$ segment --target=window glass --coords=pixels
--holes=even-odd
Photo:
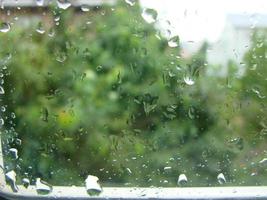
[[[205,0],[201,1],[150,0],[100,1],[43,1],[3,0],[1,4],[0,21],[0,133],[3,151],[4,165],[2,166],[9,184],[16,192],[16,184],[35,185],[45,194],[52,185],[80,186],[93,184],[97,191],[102,189],[95,183],[99,180],[102,186],[140,186],[171,187],[206,186],[254,186],[267,184],[266,175],[267,153],[266,149],[267,133],[266,106],[267,84],[267,50],[266,31],[267,25],[266,2],[262,0],[246,1],[237,0],[230,2]]]

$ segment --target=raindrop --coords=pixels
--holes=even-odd
[[[126,171],[129,173],[127,174],[132,174],[132,172],[130,168],[126,168]]]
[[[251,70],[256,70],[257,66],[257,64],[253,64],[252,67],[248,68]]]
[[[65,0],[57,0],[57,4],[59,8],[65,10],[71,6],[71,3],[69,1]]]
[[[22,142],[20,138],[19,140],[18,137],[15,141],[15,142],[17,145],[21,145]]]
[[[164,180],[163,183],[167,184],[168,182],[168,180]]]
[[[261,48],[263,46],[263,42],[259,42],[259,44],[258,42],[256,46],[259,48]]]
[[[60,16],[55,16],[54,21],[57,22],[60,20]]]
[[[190,107],[188,111],[188,115],[190,119],[194,119],[195,117],[195,111],[193,107]]]
[[[134,6],[136,2],[136,0],[125,0],[125,2],[131,6]]]
[[[168,171],[172,169],[173,168],[169,166],[165,166],[167,167],[164,167],[164,171]]]
[[[48,122],[48,114],[49,116],[48,109],[47,108],[43,108],[42,111],[42,116],[41,117],[44,122]]]
[[[44,4],[44,0],[36,0],[37,7],[38,6],[43,6]]]
[[[5,106],[1,106],[1,111],[3,112],[7,111],[6,110]],[[0,88],[0,90],[1,90],[1,89]]]
[[[83,4],[85,5],[81,5],[81,9],[83,12],[87,12],[90,11],[89,5]]]
[[[252,91],[261,99],[263,99],[267,96],[262,95],[258,89],[259,88],[254,87],[253,89],[252,87]]]
[[[88,175],[87,179],[85,181],[86,189],[87,193],[91,196],[99,195],[102,191],[102,189],[99,183],[99,181],[98,177],[92,175]]]
[[[10,185],[12,189],[14,192],[18,192],[18,188],[16,184],[16,174],[13,170],[11,171],[10,171],[5,174],[6,176],[7,181]]]
[[[44,34],[45,32],[44,28],[41,22],[39,23],[38,24],[36,31],[37,32],[41,34]]]
[[[180,66],[177,65],[176,68],[177,71],[181,71],[182,70]]]
[[[0,86],[0,94],[5,94],[5,92],[2,86]]]
[[[144,10],[143,8],[142,14],[141,14],[144,20],[148,23],[154,23],[156,21],[157,17],[157,11],[153,9],[145,8]]]
[[[4,125],[4,121],[3,118],[0,118],[0,127]]]
[[[0,32],[6,33],[6,32],[10,31],[10,24],[6,22],[2,22],[4,23],[1,23],[0,28]]]
[[[16,117],[15,113],[13,111],[11,114],[11,118],[15,119]]]
[[[244,142],[243,138],[237,137],[238,138],[231,139],[230,142],[231,143],[235,145],[239,150],[242,150],[244,147]]]
[[[256,174],[258,173],[253,172],[249,175],[254,176],[258,175]]]
[[[22,181],[23,186],[26,188],[28,188],[28,187],[30,184],[30,182],[28,178],[23,178]]]
[[[223,173],[219,173],[221,174],[218,174],[217,179],[220,184],[222,184],[226,183],[226,181],[225,177]]]
[[[14,159],[17,159],[18,157],[18,150],[15,148],[10,148],[9,151]]]
[[[64,53],[58,53],[56,56],[56,61],[61,62],[59,63],[63,63],[67,58],[66,54]]]
[[[144,106],[144,110],[147,116],[150,112],[154,111],[157,106],[157,104],[153,104],[151,105],[145,102],[143,102]]]
[[[180,174],[178,178],[177,184],[180,186],[182,186],[186,184],[187,182],[187,178],[185,174]]]
[[[49,194],[52,190],[52,186],[47,183],[43,181],[39,178],[37,178],[36,181],[36,190],[38,194],[44,195]]]
[[[100,65],[96,67],[97,72],[98,71],[100,71],[104,68]]]
[[[178,47],[179,43],[179,39],[180,41],[179,36],[175,36],[171,38],[170,38],[168,42],[168,46],[172,48]]]
[[[267,158],[263,158],[263,159],[259,161],[259,164],[267,164]]]
[[[52,28],[51,28],[48,33],[49,38],[50,37],[54,37],[55,33],[55,30]]]
[[[168,72],[169,77],[172,77],[170,78],[175,77],[175,73],[174,73],[171,71]]]
[[[195,82],[191,77],[187,76],[184,77],[184,82],[188,85],[193,85]]]

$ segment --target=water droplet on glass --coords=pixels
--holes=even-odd
[[[36,0],[37,7],[38,6],[43,6],[44,4],[44,0]]]
[[[136,2],[136,0],[125,0],[125,2],[131,6],[134,6]]]
[[[259,90],[258,88],[254,87],[253,89],[252,87],[252,91],[261,99],[264,99],[265,97],[265,95],[262,95]]]
[[[188,85],[193,85],[195,82],[191,77],[187,76],[184,77],[184,82]]]
[[[188,115],[190,119],[194,119],[195,117],[195,111],[193,107],[190,107],[188,111]]]
[[[129,173],[127,174],[132,174],[132,172],[130,168],[126,168],[126,171]]]
[[[243,138],[237,137],[238,138],[231,139],[230,142],[231,143],[235,145],[239,150],[242,150],[244,147],[244,142]]]
[[[10,29],[10,24],[6,22],[2,22],[4,23],[1,23],[0,28],[0,32],[5,33],[9,31]]]
[[[1,117],[0,120],[0,127],[4,125],[4,121]]]
[[[98,195],[102,192],[102,189],[99,183],[99,181],[98,177],[92,175],[88,175],[87,179],[85,181],[86,189],[87,193],[91,196]]]
[[[63,63],[67,58],[67,55],[64,53],[58,53],[56,56],[56,61],[61,62],[59,63]]]
[[[168,72],[169,77],[175,77],[175,73],[174,73],[171,71]]]
[[[157,11],[153,9],[148,8],[144,8],[141,15],[142,15],[143,19],[148,23],[154,23],[156,21],[157,17]]]
[[[219,173],[221,174],[218,174],[217,179],[220,184],[222,184],[226,183],[226,181],[225,177],[223,173]]]
[[[54,19],[55,22],[58,22],[60,20],[60,16],[55,16]]]
[[[22,142],[21,139],[16,138],[15,142],[17,145],[21,145]]]
[[[11,118],[14,119],[16,118],[16,116],[14,112],[11,113]]]
[[[267,158],[263,158],[263,159],[259,161],[259,164],[267,164]]]
[[[81,9],[83,12],[87,12],[91,10],[90,9],[89,5],[83,4],[85,5],[81,5]]]
[[[257,64],[254,64],[248,69],[252,70],[252,71],[257,69]]]
[[[169,166],[165,166],[167,167],[164,167],[164,171],[168,171],[172,169],[173,168]]]
[[[18,150],[15,148],[10,148],[9,151],[14,159],[17,159],[18,157]]]
[[[7,111],[6,110],[5,106],[1,106],[1,111],[3,112]]]
[[[71,3],[69,1],[65,0],[57,0],[57,4],[59,8],[65,10],[71,6]]]
[[[51,27],[48,33],[49,38],[50,37],[54,37],[55,34],[55,30],[52,28]]]
[[[100,71],[104,68],[100,65],[96,67],[97,72],[98,71]]]
[[[16,175],[15,171],[11,170],[13,171],[10,171],[5,174],[6,176],[6,177],[8,184],[10,184],[11,187],[14,192],[17,192],[18,190],[18,188],[16,184]]]
[[[39,178],[37,178],[36,181],[36,190],[38,194],[44,195],[49,194],[52,190],[52,186],[47,183],[43,181]]]
[[[150,112],[154,111],[157,106],[157,104],[154,104],[150,105],[149,103],[143,102],[144,106],[144,110],[147,116],[148,115],[149,115]]]
[[[249,175],[252,176],[256,176],[257,174],[258,173],[253,172]]]
[[[256,44],[257,48],[261,48],[262,47],[264,43],[262,42],[260,42]]]
[[[37,32],[41,34],[44,34],[45,32],[44,28],[42,24],[43,23],[38,23],[38,25],[36,31]]]
[[[177,184],[180,186],[182,186],[186,184],[187,182],[187,178],[185,174],[180,174],[178,178]]]
[[[0,86],[0,94],[5,94],[5,92],[2,86]]]
[[[23,178],[22,181],[23,186],[26,188],[28,188],[28,187],[30,184],[30,182],[28,178]]]
[[[49,116],[48,109],[47,108],[43,108],[42,110],[42,114],[41,117],[43,121],[48,122],[48,114]]]
[[[171,38],[170,38],[168,42],[168,46],[172,48],[178,47],[179,43],[179,39],[180,41],[179,36],[175,36]]]

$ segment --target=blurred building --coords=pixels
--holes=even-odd
[[[53,5],[58,6],[58,2],[65,2],[70,3],[71,6],[75,8],[74,10],[78,13],[82,13],[82,8],[86,8],[96,12],[100,10],[105,3],[110,5],[114,4],[116,0],[0,0],[0,22],[8,22],[12,26],[17,25],[15,26],[32,27],[36,27],[38,23],[42,23],[42,25],[49,27],[53,22],[55,20],[52,12],[48,11],[48,7]],[[93,15],[94,15],[94,12],[89,12]]]
[[[57,0],[0,0],[0,4],[2,8],[7,7],[37,7],[35,6],[45,7],[56,1]],[[103,4],[106,3],[111,4],[109,3],[114,3],[115,0],[70,0],[67,2],[70,2],[72,6],[78,6],[85,5],[94,6],[98,6]],[[44,2],[43,5],[40,6],[40,2]],[[64,0],[61,1],[64,2]],[[39,1],[39,5],[38,3]]]
[[[250,47],[251,36],[254,30],[259,29],[267,29],[267,15],[257,14],[252,15],[244,14],[229,14],[226,18],[224,31],[222,33],[220,39],[216,42],[211,44],[208,53],[208,63],[219,67],[215,70],[219,75],[223,75],[227,73],[227,65],[230,59],[234,61],[240,65],[240,74],[244,69],[242,62],[245,52],[247,52]]]

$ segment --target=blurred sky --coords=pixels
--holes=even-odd
[[[152,8],[157,10],[161,26],[165,29],[171,30],[171,35],[179,35],[182,41],[191,41],[198,42],[204,39],[206,39],[212,42],[217,40],[222,32],[227,14],[245,14],[253,16],[253,15],[258,13],[263,14],[267,14],[267,0],[199,0],[140,0],[141,4],[144,8]],[[166,21],[169,20],[170,24]]]

